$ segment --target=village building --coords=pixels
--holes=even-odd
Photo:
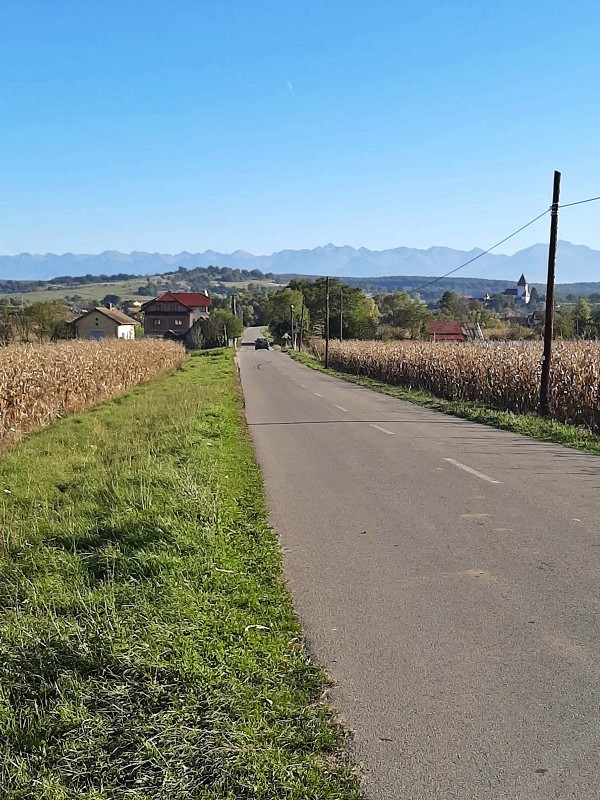
[[[514,288],[506,289],[503,294],[506,296],[511,296],[515,298],[515,305],[529,305],[532,298],[530,287],[523,273]]]
[[[98,340],[104,338],[135,339],[135,328],[140,323],[113,307],[95,307],[76,318],[72,323],[77,338]]]
[[[144,333],[149,336],[185,339],[193,330],[200,320],[209,318],[212,302],[206,293],[178,292],[168,292],[143,304],[141,309],[144,313]]]
[[[437,320],[430,323],[427,327],[427,333],[431,341],[439,342],[446,341],[463,342],[472,341],[484,341],[483,333],[479,324],[475,322],[468,322],[462,323],[457,321],[445,320]]]

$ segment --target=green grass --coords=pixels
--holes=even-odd
[[[5,294],[0,293],[0,297],[17,300],[26,304],[45,301],[57,300],[63,300],[74,295],[79,295],[83,302],[90,300],[100,300],[107,294],[115,294],[126,300],[136,300],[143,303],[155,295],[146,295],[142,296],[137,294],[138,287],[145,285],[146,280],[145,276],[124,281],[82,284],[71,287],[66,287],[56,284],[49,284],[49,289],[42,289],[32,292]]]
[[[299,626],[282,580],[280,550],[267,524],[261,477],[243,419],[231,352],[211,351],[189,358],[182,369],[90,411],[51,426],[0,457],[0,797],[4,800],[215,800],[274,799],[348,800],[360,797],[357,778],[344,757],[345,736],[320,701],[325,684],[324,673],[307,659]]]
[[[515,414],[490,408],[473,402],[441,399],[430,393],[389,384],[364,376],[360,376],[330,368],[326,369],[321,361],[305,354],[289,353],[295,360],[314,369],[350,382],[424,407],[497,428],[529,436],[544,441],[558,443],[566,446],[600,455],[600,437],[581,427],[561,423],[543,418],[533,414]]]

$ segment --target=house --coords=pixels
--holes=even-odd
[[[135,327],[140,324],[130,317],[113,307],[96,307],[93,309],[85,312],[72,322],[77,338],[98,340],[102,338],[112,338],[135,339]]]
[[[199,320],[208,318],[212,302],[206,293],[178,292],[168,292],[143,304],[140,309],[144,312],[144,331],[146,335],[163,337],[168,334],[170,338],[184,338],[193,328]]]
[[[443,320],[437,320],[427,325],[427,332],[433,341],[457,341],[462,342],[467,341],[467,336],[463,330],[460,322]]]

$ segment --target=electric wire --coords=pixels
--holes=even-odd
[[[594,197],[587,199],[583,200],[565,204],[559,204],[559,208],[564,208],[577,205],[591,202],[600,200],[600,196],[596,196],[598,197]]]
[[[543,212],[509,235],[486,250],[477,255],[471,259],[442,275],[437,277],[415,289],[409,291],[418,292],[451,275],[489,253],[533,224],[550,212],[550,207]]]

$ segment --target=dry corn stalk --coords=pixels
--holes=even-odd
[[[422,389],[444,399],[474,401],[493,408],[518,413],[536,412],[538,407],[542,352],[541,343],[442,343],[420,342],[385,343],[365,341],[331,341],[329,355],[331,367],[413,389]],[[600,342],[555,342],[551,371],[550,417],[558,421],[585,426],[595,432],[600,432]],[[318,340],[315,345],[318,354],[323,356],[324,344]]]
[[[99,402],[116,396],[136,385],[159,376],[181,363],[185,357],[185,349],[177,343],[153,339],[130,341],[106,339],[98,342],[81,340],[51,344],[12,346],[0,349],[0,448],[61,417],[81,411]]]

